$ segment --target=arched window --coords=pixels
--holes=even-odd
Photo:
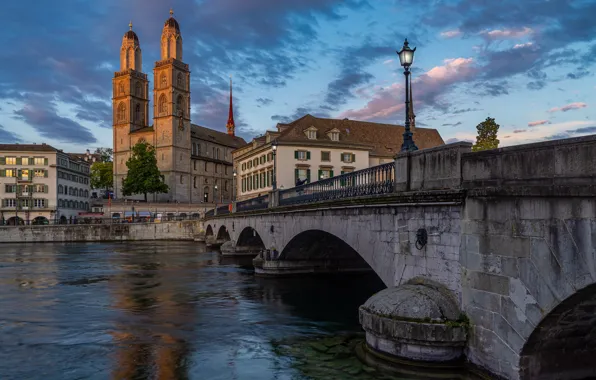
[[[78,196],[78,189],[75,188],[74,191],[73,195],[76,196]]]
[[[226,181],[228,180],[224,181],[224,191],[228,191],[228,181]]]
[[[202,150],[201,148],[202,146],[199,142],[197,145],[197,155],[200,156],[201,154],[201,150]]]
[[[204,171],[207,172],[208,172],[208,162],[205,162],[204,167]]]
[[[135,115],[134,120],[137,124],[138,123],[141,121],[141,108],[140,104],[137,103],[135,107]]]
[[[183,88],[183,78],[182,73],[178,73],[177,78],[177,86],[181,88]]]
[[[166,96],[162,94],[160,97],[159,102],[159,112],[162,113],[167,113],[167,100]]]
[[[84,190],[83,189],[79,189],[79,196],[82,197],[84,196]]]
[[[89,203],[87,202],[85,202],[85,210],[89,210]]]
[[[164,72],[161,76],[161,87],[163,88],[167,87],[167,80],[166,75]]]
[[[196,188],[197,188],[197,179],[196,175],[193,179],[193,187]]]
[[[184,116],[184,101],[182,96],[180,94],[177,98],[176,105],[176,115],[180,115]]]
[[[87,199],[89,196],[89,191],[87,190],[85,190],[84,195]]]
[[[181,174],[180,176],[180,184],[183,184],[183,178],[184,178]]]
[[[215,158],[216,156],[216,149],[214,146],[212,149],[212,157]]]
[[[216,157],[216,159],[220,159],[220,150],[218,147],[216,153],[217,154]]]
[[[58,188],[58,194],[63,194],[63,192],[64,190],[62,185],[59,185]]]
[[[142,97],[142,90],[140,82],[136,82],[135,89],[135,93],[137,97]]]
[[[119,86],[119,94],[122,94],[120,95],[124,94],[125,89],[124,87],[124,83],[120,83]]]
[[[118,105],[117,114],[117,120],[120,121],[125,121],[126,119],[126,106],[123,102]]]

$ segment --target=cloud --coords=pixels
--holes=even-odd
[[[460,114],[470,112],[480,111],[480,109],[474,108],[467,108],[465,109],[457,109],[453,111],[452,111],[449,113],[456,114]]]
[[[463,33],[460,30],[456,29],[454,30],[448,30],[440,33],[440,36],[446,38],[454,38],[459,36]]]
[[[527,48],[530,47],[534,45],[533,42],[526,42],[528,43],[516,44],[513,47],[513,49]]]
[[[577,71],[570,73],[569,73],[565,76],[570,79],[580,79],[589,75],[590,75],[590,72],[586,70],[577,70]]]
[[[6,130],[4,126],[0,125],[0,143],[20,143],[23,141],[21,137],[14,133],[10,131]]]
[[[388,59],[384,61],[383,64],[386,65],[392,64],[394,61],[393,59]]]
[[[61,142],[67,142],[77,144],[83,144],[96,143],[97,139],[89,130],[73,120],[58,115],[55,105],[51,100],[38,95],[32,95],[27,98],[22,109],[14,111],[15,118],[23,121],[37,130],[42,137]]]
[[[259,98],[255,100],[259,104],[258,107],[265,106],[269,105],[273,103],[273,100],[268,98]]]
[[[445,59],[442,65],[434,67],[418,77],[413,82],[413,97],[418,107],[425,105],[437,105],[439,96],[446,91],[446,89],[456,84],[471,80],[477,73],[477,68],[473,59],[460,57],[462,58]],[[379,90],[367,104],[362,109],[351,109],[343,112],[338,116],[341,118],[347,117],[352,119],[367,120],[372,119],[382,121],[391,119],[394,114],[404,109],[403,96],[403,84],[400,82]]]
[[[450,144],[458,142],[467,142],[474,143],[474,140],[470,139],[462,139],[454,138],[450,138],[445,141],[446,144]]]
[[[520,130],[514,130],[513,132],[514,134],[526,132],[526,130],[524,129]]]
[[[482,96],[491,96],[496,97],[494,96],[509,95],[509,86],[508,82],[504,81],[499,82],[479,82],[474,85],[474,88],[479,89],[478,94]]]
[[[487,31],[480,32],[482,35],[490,39],[496,40],[497,39],[512,39],[521,38],[529,35],[533,33],[533,29],[526,27],[521,28],[505,29],[498,29]]]
[[[543,125],[551,123],[547,120],[539,120],[537,121],[528,122],[527,126],[532,127]]]
[[[454,127],[457,126],[462,125],[462,122],[458,122],[456,123],[445,123],[441,125],[444,126],[450,126]]]
[[[574,110],[583,108],[587,107],[587,104],[582,102],[574,102],[561,107],[556,107],[552,108],[547,112],[552,113],[560,111],[565,112],[566,112],[570,110]]]
[[[555,134],[545,137],[545,140],[553,140],[569,138],[579,136],[577,135],[595,134],[596,132],[596,126],[591,126],[589,127],[584,127],[575,129],[567,130],[566,131]]]

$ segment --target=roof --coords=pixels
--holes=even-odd
[[[180,32],[180,28],[178,22],[172,17],[168,18],[164,24],[164,28],[169,27],[175,28],[175,29],[179,34]]]
[[[124,38],[131,40],[132,40],[138,43],[139,41],[139,40],[135,32],[131,30],[130,30],[125,33]]]
[[[133,134],[147,132],[153,132],[154,130],[153,126],[147,126],[131,131],[130,134]]]
[[[345,119],[333,119],[319,118],[308,114],[288,124],[278,124],[278,129],[284,130],[278,138],[278,142],[324,142],[330,145],[338,145],[353,144],[368,145],[371,149],[371,156],[392,156],[399,152],[403,141],[404,126],[399,125],[377,123]],[[426,149],[445,144],[437,129],[423,128],[415,128],[413,134],[414,141],[419,149]],[[317,140],[309,140],[305,132],[309,127],[315,127],[317,131]],[[334,141],[326,134],[336,128],[340,134],[339,141]]]
[[[57,152],[58,149],[44,143],[42,144],[0,144],[0,151],[19,152],[27,151],[27,152],[31,151],[44,152]]]
[[[69,156],[80,160],[86,161],[87,157],[96,159],[94,160],[96,161],[101,161],[102,156],[100,154],[94,153],[68,153]]]
[[[246,144],[246,142],[243,138],[236,136],[229,135],[226,133],[218,131],[197,125],[191,123],[191,131],[192,137],[200,139],[207,141],[211,141],[218,144],[234,148],[237,148]]]

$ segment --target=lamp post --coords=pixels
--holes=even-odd
[[[403,143],[401,147],[401,151],[416,151],[418,149],[413,140],[413,135],[410,129],[410,104],[411,100],[409,95],[410,79],[410,71],[409,69],[412,64],[416,48],[411,49],[406,38],[403,47],[401,51],[397,52],[400,60],[400,64],[404,67],[404,73],[406,82],[405,89],[406,98],[405,103],[406,118],[405,123],[405,131],[403,135]]]
[[[215,209],[217,209],[217,192],[218,188],[217,184],[215,184],[214,189],[214,197]]]
[[[272,190],[275,191],[277,190],[277,182],[276,169],[277,165],[276,160],[276,153],[278,145],[278,144],[277,140],[274,140],[271,145],[272,145],[272,150],[274,165],[273,169],[272,184]]]
[[[233,187],[232,191],[233,191],[232,197],[232,201],[235,202],[236,200],[236,188],[237,172],[235,168],[233,170]]]

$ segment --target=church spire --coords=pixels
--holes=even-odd
[[[410,86],[409,91],[410,91],[409,96],[410,97],[409,108],[410,127],[411,131],[414,131],[415,129],[415,117],[413,103],[412,90],[412,86],[410,82]]]
[[[233,110],[232,89],[232,79],[230,75],[230,91],[229,110],[229,114],[227,124],[226,126],[228,135],[234,136],[235,134],[235,126],[233,114]]]

